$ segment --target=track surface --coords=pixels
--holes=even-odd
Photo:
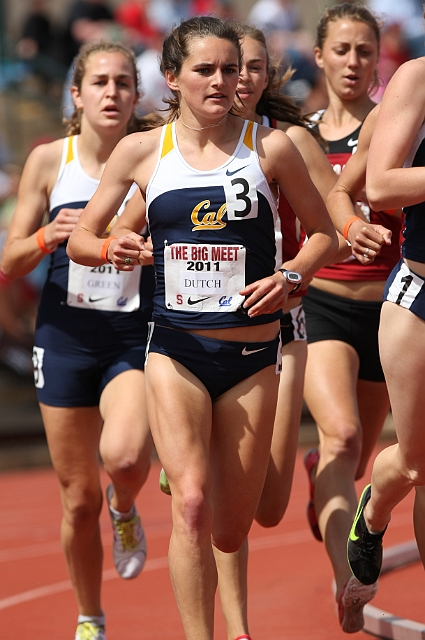
[[[0,637],[9,640],[71,640],[74,636],[77,612],[59,541],[59,527],[61,512],[57,483],[52,469],[21,471],[0,474],[0,576]],[[341,631],[337,621],[331,589],[332,572],[322,544],[313,539],[304,516],[307,496],[307,481],[302,464],[303,448],[299,448],[291,498],[285,518],[277,528],[266,530],[254,524],[250,535],[249,596],[250,631],[254,640],[338,640],[349,637]],[[110,523],[104,506],[101,517],[102,535],[105,549],[103,603],[107,616],[107,640],[185,640],[172,592],[167,565],[167,549],[171,526],[170,499],[158,490],[159,463],[154,462],[149,478],[138,499],[138,504],[148,539],[148,559],[143,573],[134,581],[122,581],[115,572],[112,559]],[[425,609],[423,602],[424,577],[422,565],[416,564],[381,577],[378,594],[372,602],[375,606],[399,616],[425,623]],[[385,547],[413,539],[412,514],[413,496],[409,496],[395,511],[385,539]],[[219,604],[216,615],[216,639],[227,639]],[[358,483],[358,493],[370,476],[369,470],[365,480]],[[364,634],[352,634],[352,639],[365,638]],[[103,475],[103,486],[108,483]]]

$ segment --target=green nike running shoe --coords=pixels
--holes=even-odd
[[[363,512],[365,507],[371,496],[371,486],[370,484],[365,487],[360,498],[354,521],[349,536],[347,546],[347,555],[349,564],[352,572],[359,582],[365,585],[369,585],[376,582],[381,571],[383,554],[382,539],[387,527],[381,533],[375,534],[370,533],[366,525]]]

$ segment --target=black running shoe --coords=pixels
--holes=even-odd
[[[352,572],[359,582],[365,585],[369,585],[375,583],[379,576],[381,570],[383,553],[382,546],[382,539],[387,527],[380,534],[371,534],[367,528],[363,514],[364,508],[371,496],[371,486],[370,484],[365,487],[360,498],[354,521],[349,536],[347,546],[347,551],[348,561]]]

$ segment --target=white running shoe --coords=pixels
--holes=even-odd
[[[106,496],[113,529],[113,556],[116,569],[119,575],[124,579],[131,579],[137,577],[142,570],[146,559],[147,550],[145,534],[139,516],[135,507],[133,517],[128,521],[121,521],[116,519],[110,509],[110,503],[113,493],[113,486],[112,484],[107,487]]]
[[[338,610],[339,620],[342,630],[346,633],[354,633],[362,630],[364,625],[363,607],[376,595],[378,583],[376,582],[370,585],[365,585],[361,583],[352,575],[345,585],[338,601]]]
[[[92,622],[86,621],[78,624],[74,640],[106,640],[105,630],[103,626],[100,626]]]

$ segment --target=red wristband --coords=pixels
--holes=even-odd
[[[45,229],[46,228],[42,227],[37,230],[36,234],[36,238],[38,246],[43,253],[48,254],[52,253],[55,249],[50,249],[46,246],[45,241],[44,235],[45,233]]]
[[[109,236],[104,242],[101,248],[101,258],[106,262],[111,262],[108,258],[108,250],[109,246],[114,239],[115,241],[116,237],[114,236]]]
[[[346,241],[348,241],[348,232],[352,224],[356,221],[362,221],[361,217],[355,216],[350,217],[345,224],[343,232],[343,235]]]

